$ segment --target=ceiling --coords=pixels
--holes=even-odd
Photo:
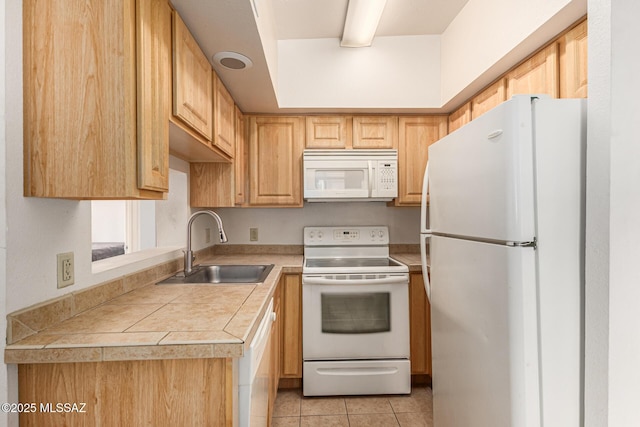
[[[273,0],[274,12],[276,22],[278,39],[337,38],[341,37],[348,4],[348,0]],[[388,0],[376,34],[380,36],[419,35],[428,34],[441,34],[465,4],[469,0]]]
[[[172,0],[172,4],[179,13],[241,109],[244,113],[269,112],[287,112],[278,107],[275,93],[263,47],[252,9],[252,2],[256,3],[258,12],[265,7],[270,7],[275,34],[278,40],[340,38],[349,0]],[[376,36],[440,35],[469,0],[388,0]],[[229,51],[238,52],[251,58],[254,67],[243,70],[229,70],[213,63],[212,56],[219,51]],[[297,108],[296,112],[305,112]]]

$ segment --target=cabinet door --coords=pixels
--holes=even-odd
[[[161,31],[162,19],[139,39],[143,51],[136,52],[136,34],[142,21],[150,10],[140,5],[145,14],[136,21],[136,2],[132,0],[103,1],[93,0],[71,0],[64,2],[45,2],[25,0],[23,4],[24,182],[24,195],[35,197],[87,199],[116,198],[163,198],[162,191],[141,190],[138,186],[138,124],[163,139],[163,131],[154,129],[161,112],[162,95],[143,118],[137,116],[137,66],[155,60],[161,61],[164,54],[161,40],[150,41],[145,35]],[[146,176],[150,165],[153,182],[147,187],[163,189],[167,186],[154,180],[162,175],[166,153],[161,153],[164,142],[161,138],[150,157],[144,150],[144,171]],[[153,12],[162,15],[166,5]],[[159,78],[159,73],[153,73],[150,79]],[[149,149],[147,138],[143,150]],[[162,85],[161,80],[152,84]]]
[[[274,405],[277,393],[280,376],[281,358],[282,320],[281,297],[281,290],[283,286],[283,277],[277,287],[273,297],[274,301],[274,306],[275,320],[272,326],[271,337],[271,346],[269,350],[271,354],[271,366],[269,390],[269,401],[268,420],[272,419]]]
[[[235,127],[236,125],[235,138],[234,174],[235,203],[237,205],[241,205],[247,202],[246,196],[247,170],[247,163],[248,159],[246,122],[243,114],[236,106],[235,111]]]
[[[485,89],[479,94],[474,97],[471,102],[471,107],[472,119],[475,119],[500,104],[506,100],[506,78],[500,78],[500,79]]]
[[[410,350],[411,368],[412,374],[416,374],[431,375],[431,346],[430,305],[426,296],[422,274],[418,273],[411,273],[410,278],[409,298],[410,304]]]
[[[177,12],[174,11],[173,20],[173,45],[174,49],[173,64],[173,114],[210,142],[212,137],[212,67]]]
[[[560,38],[559,45],[560,67],[560,98],[586,98],[588,94],[587,87],[587,54],[588,46],[587,21],[585,20],[569,31],[564,36]]]
[[[306,116],[306,136],[305,147],[310,148],[329,149],[346,148],[351,146],[351,130],[349,127],[351,120],[348,116]]]
[[[193,162],[189,164],[190,166],[190,206],[195,208],[234,207],[234,169],[232,163],[212,162],[199,163]]]
[[[136,24],[137,32],[137,116],[138,164],[138,186],[149,190],[168,191],[169,171],[169,123],[171,103],[171,8],[166,0],[155,0],[145,1],[139,0],[137,4]]]
[[[471,104],[472,103],[468,102],[454,112],[449,115],[448,120],[448,132],[450,133],[463,126],[471,121]]]
[[[558,73],[558,47],[557,43],[553,43],[548,46],[521,64],[507,74],[507,100],[516,94],[546,94],[555,98],[559,96]]]
[[[272,117],[263,116],[250,118],[249,164],[250,182],[250,205],[290,206],[302,206],[302,190],[301,161],[304,142],[304,118],[298,117]]]
[[[288,274],[283,276],[282,291],[282,330],[284,331],[282,335],[282,345],[281,378],[302,378],[302,293],[301,276],[297,274]]]
[[[213,96],[214,106],[214,134],[213,145],[221,150],[230,157],[234,157],[235,153],[235,127],[236,123],[235,104],[233,99],[220,79],[215,72],[212,72],[214,83],[213,81],[214,92]]]
[[[428,146],[443,137],[447,134],[447,116],[412,116],[412,117],[399,117],[398,172],[399,176],[398,197],[395,205],[419,205],[421,200],[421,193],[423,176],[428,157]]]
[[[393,116],[353,116],[353,149],[368,149],[397,148],[397,117]]]

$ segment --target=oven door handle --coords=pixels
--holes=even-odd
[[[374,285],[393,284],[402,283],[408,283],[408,276],[396,276],[374,279],[332,279],[321,277],[307,277],[303,276],[303,284],[314,285],[334,285],[338,284],[349,285],[365,285],[363,284]]]

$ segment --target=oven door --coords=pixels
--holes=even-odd
[[[361,274],[357,275],[341,274],[339,275],[303,275],[303,360],[377,359],[388,358],[409,358],[408,274]]]

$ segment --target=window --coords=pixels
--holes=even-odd
[[[106,201],[91,201],[92,229],[92,261],[103,259],[156,247],[156,240],[155,201],[137,201],[110,200]]]

